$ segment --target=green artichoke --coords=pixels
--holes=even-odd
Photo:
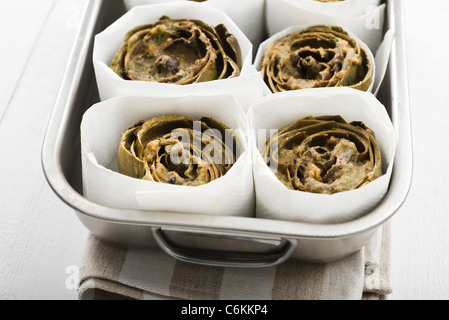
[[[213,27],[199,20],[172,19],[165,16],[153,24],[139,26],[127,32],[122,46],[116,53],[110,65],[111,69],[124,79],[177,84],[181,85],[234,77],[239,76],[242,65],[241,49],[237,39],[226,28],[223,24]]]
[[[267,141],[261,151],[265,161],[275,174],[278,179],[289,189],[324,194],[330,194],[359,188],[381,176],[382,172],[382,162],[380,149],[373,131],[360,122],[347,123],[341,116],[326,116],[314,117],[310,116],[283,127]]]
[[[140,179],[172,184],[194,186],[203,185],[221,177],[233,166],[237,157],[236,140],[230,129],[224,124],[212,118],[204,117],[198,121],[189,117],[177,115],[165,115],[137,123],[123,134],[120,141],[118,151],[118,166],[119,172],[128,176]]]
[[[373,80],[373,66],[365,49],[340,27],[320,25],[311,27],[285,36],[269,44],[266,48],[261,65],[261,72],[264,80],[273,93],[307,88],[346,86],[364,91],[368,91]]]

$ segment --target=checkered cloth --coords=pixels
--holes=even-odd
[[[165,299],[200,300],[341,300],[386,299],[391,292],[389,284],[389,260],[390,226],[388,221],[377,232],[370,243],[354,254],[337,262],[316,264],[288,261],[275,267],[257,268],[234,268],[197,265],[177,260],[158,250],[132,249],[119,248],[98,239],[92,235],[88,236],[80,270],[79,300],[88,300],[137,299],[142,300]]]

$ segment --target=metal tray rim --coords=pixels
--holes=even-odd
[[[405,49],[402,20],[402,0],[388,0],[389,18],[393,23],[396,35],[390,63],[393,103],[398,106],[392,112],[400,112],[400,116],[393,114],[393,123],[397,131],[397,136],[401,139],[405,139],[405,143],[398,143],[398,152],[394,166],[392,187],[387,196],[377,208],[368,214],[356,220],[341,224],[333,225],[315,225],[297,222],[265,220],[266,219],[239,217],[224,217],[196,215],[175,213],[156,213],[149,215],[148,212],[110,208],[98,205],[89,201],[75,191],[64,177],[62,171],[58,156],[61,149],[61,136],[64,128],[70,120],[68,116],[73,97],[76,93],[82,66],[88,61],[89,45],[87,39],[92,39],[95,21],[104,0],[87,0],[81,25],[76,38],[69,61],[49,123],[42,148],[42,154],[41,161],[45,176],[50,186],[58,197],[77,212],[90,218],[120,224],[175,227],[187,230],[202,230],[228,232],[234,234],[260,234],[302,238],[321,238],[325,239],[344,238],[361,233],[379,226],[391,217],[401,206],[408,194],[412,178],[412,151],[406,65],[406,58],[397,59],[399,53],[403,54]],[[402,78],[401,87],[394,79]],[[179,222],[174,222],[177,217],[181,218]]]

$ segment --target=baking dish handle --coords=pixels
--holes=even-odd
[[[186,262],[204,265],[222,267],[236,267],[243,268],[266,267],[274,266],[285,262],[293,253],[297,246],[297,239],[277,239],[280,243],[284,240],[284,244],[277,250],[273,252],[258,253],[254,252],[237,252],[192,248],[178,246],[170,243],[164,236],[161,227],[151,227],[152,235],[162,251],[174,258]],[[246,241],[257,241],[257,239],[247,238]]]

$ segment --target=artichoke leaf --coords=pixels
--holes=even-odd
[[[126,132],[122,137],[119,144],[118,155],[118,167],[120,172],[128,176],[138,178],[143,178],[147,170],[147,164],[143,161],[137,158],[134,151],[134,147],[136,134],[136,129],[131,129]]]
[[[227,30],[223,23],[216,26],[217,32],[221,40],[225,51],[233,62],[235,63],[238,69],[242,68],[243,61],[242,58],[241,49],[236,37]]]

